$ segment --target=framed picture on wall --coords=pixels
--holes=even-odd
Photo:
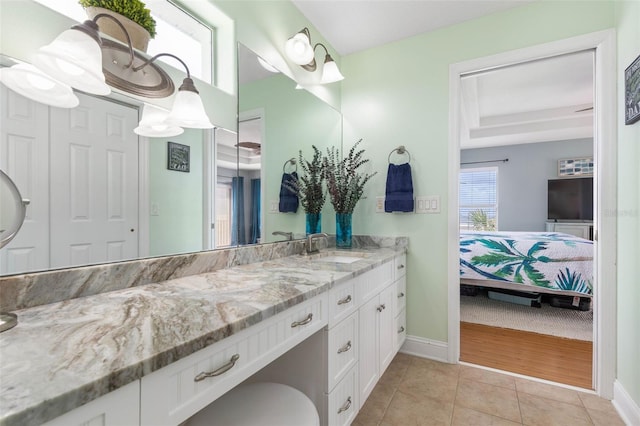
[[[625,124],[628,125],[634,123],[640,119],[640,55],[625,70]]]
[[[190,148],[189,146],[176,143],[172,142],[168,142],[168,162],[167,169],[172,170],[189,173],[190,169]]]
[[[592,157],[587,157],[583,158],[578,158],[562,159],[558,160],[558,177],[584,176],[589,176],[593,175],[594,169],[594,163]]]

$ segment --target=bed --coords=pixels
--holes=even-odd
[[[550,232],[505,232],[465,231],[460,233],[460,284],[520,291],[586,297],[592,297],[593,269],[593,242],[569,234]]]

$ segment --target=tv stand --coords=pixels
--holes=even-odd
[[[559,232],[572,235],[586,239],[593,240],[593,222],[589,221],[564,221],[550,220],[546,222],[546,232]]]

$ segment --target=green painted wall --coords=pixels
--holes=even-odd
[[[301,206],[296,213],[270,213],[269,208],[271,202],[279,200],[279,192],[284,163],[291,158],[298,159],[300,150],[306,160],[311,160],[313,155],[312,144],[325,153],[328,147],[335,146],[339,148],[341,144],[342,122],[340,113],[313,95],[303,90],[294,90],[295,82],[282,74],[240,86],[240,112],[256,109],[264,110],[265,136],[262,153],[265,170],[265,191],[263,196],[266,203],[263,242],[282,240],[282,237],[275,237],[270,234],[277,230],[305,234],[305,217]],[[328,200],[323,209],[322,228],[324,232],[335,232],[335,222],[331,205]],[[298,165],[298,174],[302,173],[302,169]],[[287,171],[292,171],[288,166]]]
[[[624,126],[624,83],[622,78],[624,71],[640,53],[640,2],[628,1],[616,3],[616,22],[618,49],[617,53],[618,67],[617,73],[620,77],[618,84],[619,125],[618,130],[618,206],[617,210],[618,228],[618,314],[617,379],[639,407],[640,405],[640,315],[640,288],[637,269],[640,252],[638,245],[640,238],[640,166],[640,121],[630,126]]]
[[[202,226],[203,222],[203,193],[202,189],[203,175],[203,134],[201,130],[195,129],[185,129],[184,134],[166,139],[162,138],[151,139],[149,146],[149,178],[151,183],[149,187],[149,198],[150,206],[157,205],[159,215],[150,214],[149,222],[149,254],[153,256],[162,255],[168,253],[179,253],[201,251],[203,246]],[[167,169],[168,141],[190,146],[190,169],[189,173],[171,170]]]
[[[372,181],[366,193],[370,198],[356,207],[353,232],[390,235],[406,235],[410,237],[408,260],[408,331],[410,335],[438,341],[447,341],[447,201],[449,167],[448,162],[448,73],[450,64],[613,27],[614,23],[613,2],[554,2],[544,1],[531,4],[343,57],[342,68],[345,79],[342,83],[342,111],[344,115],[344,142],[353,141],[362,137],[368,154],[379,173]],[[405,145],[411,154],[415,193],[419,195],[440,195],[442,212],[438,214],[375,214],[373,197],[384,193],[388,152],[399,145]]]

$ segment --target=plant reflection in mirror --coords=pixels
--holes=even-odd
[[[314,145],[312,145],[314,153],[311,163],[304,158],[301,149],[299,152],[299,162],[303,172],[292,185],[286,184],[286,186],[298,196],[301,205],[306,213],[311,213],[316,214],[321,213],[325,200],[325,194],[323,188],[323,184],[325,177],[323,160],[320,150]]]

